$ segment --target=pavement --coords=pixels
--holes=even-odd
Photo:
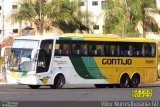
[[[7,80],[5,79],[0,79],[0,84],[7,84]]]
[[[5,79],[1,79],[0,77],[0,85],[11,84],[15,84],[13,83],[6,82],[8,81]],[[154,83],[152,84],[160,84],[160,79],[159,77],[158,81],[157,81]],[[150,84],[150,83],[149,82],[149,84]]]

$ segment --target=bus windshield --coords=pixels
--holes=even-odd
[[[13,43],[11,51],[11,55],[9,63],[9,70],[14,71],[20,72],[25,71],[25,72],[32,71],[35,69],[35,65],[36,65],[33,59],[31,59],[32,52],[33,48],[37,48],[38,46],[38,41],[21,40],[15,40]]]

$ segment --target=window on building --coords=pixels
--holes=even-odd
[[[13,33],[18,33],[18,29],[13,29]]]
[[[92,5],[95,6],[99,5],[98,4],[98,1],[92,1]]]
[[[18,6],[16,5],[12,5],[12,9],[17,9]]]
[[[99,25],[94,25],[93,28],[95,30],[99,30]]]
[[[80,6],[84,6],[84,2],[80,2]]]
[[[2,30],[0,30],[0,34],[2,34]]]
[[[0,5],[0,10],[2,10],[2,7]]]
[[[106,1],[101,1],[101,8],[104,9],[106,8]]]

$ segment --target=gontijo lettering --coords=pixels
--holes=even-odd
[[[132,63],[132,59],[115,59],[107,58],[103,58],[102,60],[102,64],[104,65],[108,64],[106,65],[131,65]]]

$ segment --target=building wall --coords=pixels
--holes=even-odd
[[[3,35],[5,39],[5,37],[15,34],[13,32],[13,29],[18,29],[18,24],[12,24],[10,20],[10,15],[12,12],[13,10],[14,12],[14,7],[16,10],[16,4],[18,6],[17,0],[1,0],[0,3],[1,8],[0,13],[0,24],[1,22],[0,28],[1,32],[0,33],[0,37],[3,38]],[[3,26],[4,27],[4,36],[3,34]],[[4,15],[4,19],[3,17]]]
[[[91,13],[91,17],[93,18],[89,19],[89,20],[94,22],[96,26],[100,28],[98,29],[99,28],[95,29],[93,28],[95,27],[90,26],[92,27],[94,32],[92,33],[98,34],[103,33],[104,18],[103,15],[104,11],[103,13],[104,10],[102,9],[102,5],[105,0],[83,0],[80,2],[84,5],[81,5],[81,10],[84,11]]]
[[[160,9],[160,0],[156,0],[156,4],[158,9]]]
[[[3,31],[3,25],[4,27],[4,37],[15,35],[17,34],[13,32],[13,29],[19,29],[19,25],[18,23],[16,24],[11,24],[10,15],[14,10],[15,10],[17,9],[13,9],[13,5],[17,5],[17,8],[19,4],[18,3],[19,1],[23,1],[21,0],[0,0],[0,7],[1,5],[0,14],[0,42],[2,41],[3,37],[2,33]],[[91,13],[91,19],[89,19],[89,21],[93,21],[97,26],[95,27],[91,26],[92,28],[96,28],[97,29],[93,29],[93,33],[98,34],[103,33],[104,17],[104,9],[102,9],[102,5],[104,5],[104,1],[106,0],[81,0],[82,4],[84,3],[85,4],[80,6],[82,7],[80,7],[82,11],[85,11]],[[157,4],[157,8],[160,8],[160,0],[156,0]],[[22,27],[28,26],[28,23],[26,22],[24,23],[23,23]],[[4,25],[3,22],[3,14],[2,14],[4,11]],[[3,3],[4,5],[4,10],[3,7]]]
[[[18,35],[18,32],[16,31],[19,31],[19,23],[12,23],[11,20],[10,16],[13,12],[17,10],[20,5],[19,3],[21,3],[19,2],[23,0],[0,0],[0,7],[1,5],[0,14],[0,24],[1,22],[0,27],[0,41],[1,43],[3,39],[9,36],[13,36]],[[29,23],[27,22],[23,22],[22,24],[22,28],[27,27],[25,26],[29,26]],[[4,36],[3,33],[3,27],[4,29]],[[3,17],[4,15],[4,19]],[[3,23],[4,21],[4,25]]]

